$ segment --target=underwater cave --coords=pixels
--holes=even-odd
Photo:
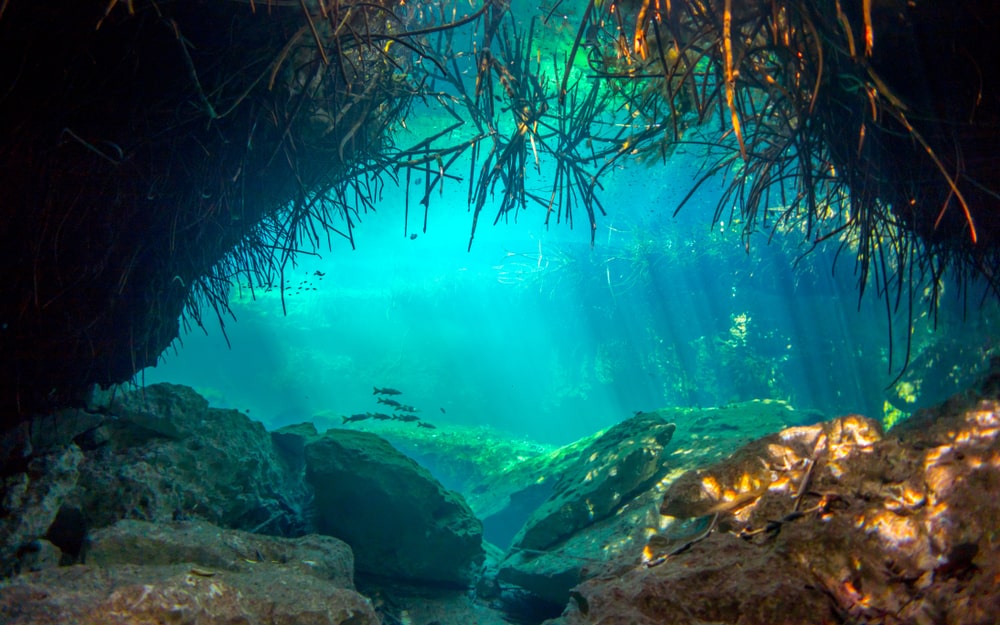
[[[59,0],[45,4],[0,0],[0,141],[3,280],[0,284],[1,531],[0,616],[42,623],[46,617],[13,611],[21,577],[45,569],[38,563],[119,565],[126,532],[158,536],[178,523],[193,545],[212,533],[198,522],[283,541],[330,537],[345,541],[354,557],[324,545],[329,581],[359,594],[361,622],[461,622],[470,612],[435,613],[408,585],[477,589],[482,603],[521,623],[562,615],[566,625],[603,614],[575,584],[596,577],[630,578],[621,562],[673,532],[659,558],[702,548],[720,535],[757,539],[753,523],[768,518],[766,535],[795,535],[801,517],[837,515],[838,498],[806,488],[857,469],[834,462],[835,439],[898,468],[922,450],[917,424],[961,404],[983,429],[988,410],[953,398],[991,397],[1000,349],[1000,68],[1000,10],[989,1],[877,0],[646,0],[441,3],[427,0]],[[908,583],[972,584],[983,574],[987,540],[971,529],[943,538],[928,529],[930,551],[893,561]],[[817,572],[817,587],[839,621],[921,609],[863,590],[899,578]],[[756,476],[743,457],[780,430],[788,452],[766,460],[801,481],[792,512],[769,508],[782,479]],[[234,537],[255,545],[244,562],[320,561],[305,546]],[[713,476],[713,506],[670,505],[683,475]],[[616,525],[574,544],[594,523],[625,519],[652,528],[640,539]],[[220,580],[202,553],[186,573],[193,587]],[[900,478],[893,502],[917,510],[910,482]],[[685,612],[661,596],[642,618]],[[89,613],[57,613],[84,622],[113,608],[99,597]],[[746,469],[740,479],[707,468],[720,461]],[[561,522],[536,517],[548,506],[563,506]],[[574,564],[541,562],[560,549]],[[438,551],[463,560],[437,566]]]

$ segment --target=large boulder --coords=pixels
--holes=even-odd
[[[75,488],[79,477],[79,466],[84,457],[77,445],[72,444],[38,455],[27,461],[23,471],[11,474],[0,480],[0,578],[16,573],[22,567],[23,561],[36,560],[32,555],[52,546],[50,542],[42,539],[52,525],[67,494]]]
[[[128,392],[109,394],[102,403],[41,417],[28,426],[7,431],[0,441],[0,476],[0,577],[31,568],[41,561],[50,561],[53,544],[66,562],[78,557],[87,532],[111,525],[122,518],[161,522],[199,518],[221,526],[285,536],[301,535],[309,531],[311,494],[302,477],[302,459],[275,441],[259,422],[254,422],[238,411],[214,409],[192,389],[179,385],[160,384]]]
[[[604,563],[625,554],[636,555],[642,552],[650,534],[661,527],[661,517],[657,512],[657,506],[662,496],[661,488],[657,485],[644,491],[623,505],[617,513],[601,520],[574,534],[552,549],[541,551],[510,550],[500,564],[497,576],[504,584],[513,585],[528,591],[531,595],[557,608],[564,606],[569,598],[571,589],[583,581],[601,572]]]
[[[499,580],[525,588],[534,594],[553,603],[564,603],[571,588],[585,576],[588,563],[607,559],[609,547],[616,553],[646,536],[633,536],[632,528],[642,533],[656,515],[652,497],[648,494],[667,472],[665,449],[670,442],[676,426],[655,413],[640,413],[613,427],[588,445],[571,465],[564,470],[555,483],[552,494],[532,515],[516,538],[498,573]]]
[[[597,433],[567,445],[540,453],[515,454],[503,470],[487,473],[478,483],[471,485],[465,496],[476,515],[484,522],[484,539],[504,550],[508,549],[519,532],[530,517],[552,494],[555,485],[567,469],[580,461],[581,456],[601,434]]]
[[[193,564],[205,570],[243,572],[258,568],[261,563],[280,565],[281,570],[316,577],[341,588],[354,589],[354,562],[350,547],[334,537],[312,534],[295,538],[274,537],[218,527],[203,521],[190,521],[155,523],[133,520],[122,520],[112,526],[96,531],[88,537],[84,560],[87,565],[103,567],[130,564],[161,566],[185,563]]]
[[[109,407],[110,419],[81,439],[87,459],[81,466],[81,483],[87,487],[78,489],[66,505],[79,507],[90,528],[104,527],[122,518],[162,521],[198,517],[221,526],[278,535],[298,535],[307,531],[304,521],[309,495],[298,474],[276,450],[272,438],[262,424],[235,410],[210,408],[206,400],[187,386],[158,384],[118,396]]]
[[[273,625],[377,625],[381,622],[368,599],[353,590],[337,587],[319,578],[261,562],[255,567],[239,572],[205,570],[188,564],[158,566],[120,565],[107,568],[78,565],[25,574],[0,584],[0,621],[7,625],[145,625],[152,623],[189,623],[201,625],[232,625],[236,623],[266,623]]]
[[[365,432],[333,429],[306,444],[305,451],[307,480],[315,490],[316,525],[319,532],[339,537],[353,547],[357,572],[424,583],[469,586],[483,563],[482,527],[461,496],[444,488],[429,472],[376,435]]]
[[[580,463],[589,454],[594,443],[605,432],[599,432],[556,449],[532,451],[525,449],[509,454],[513,460],[503,470],[487,472],[480,482],[470,485],[463,493],[477,516],[483,520],[484,539],[506,550],[532,515],[553,493],[555,485],[568,469]],[[671,440],[669,464],[672,475],[679,475],[688,469],[709,464],[724,458],[761,432],[777,431],[789,426],[822,421],[822,416],[813,411],[796,410],[784,402],[771,400],[755,400],[708,408],[673,407],[656,410],[654,414],[663,422],[677,424]]]
[[[378,625],[380,621],[369,601],[353,590],[352,556],[348,545],[331,537],[313,535],[289,539],[223,529],[202,521],[159,523],[125,520],[95,532],[89,538],[85,565],[54,568],[19,575],[0,584],[0,622],[12,625],[106,625],[137,625],[151,623],[196,623],[202,625],[230,625],[234,623],[270,623],[274,625]]]
[[[609,516],[636,495],[654,484],[664,472],[664,449],[670,441],[676,426],[663,420],[654,413],[641,413],[613,427],[587,447],[576,462],[566,469],[554,486],[552,495],[534,512],[514,541],[513,550],[544,550],[556,545],[580,530]]]
[[[675,541],[654,536],[642,557],[620,558],[599,575],[576,587],[570,608],[551,625],[578,625],[597,622],[607,625],[692,625],[706,622],[748,625],[793,622],[993,623],[1000,606],[995,580],[1000,577],[995,535],[1000,519],[1000,499],[983,495],[1000,491],[1000,404],[997,385],[988,395],[964,394],[933,410],[923,411],[884,437],[877,422],[854,415],[811,426],[790,428],[749,444],[726,461],[680,478],[666,492],[661,510],[666,515],[711,519],[707,530]]]

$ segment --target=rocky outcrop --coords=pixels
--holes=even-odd
[[[215,571],[247,572],[263,563],[278,565],[278,570],[316,577],[341,588],[354,588],[354,570],[353,555],[348,545],[333,537],[312,534],[296,538],[273,537],[236,530],[223,529],[203,521],[156,523],[132,520],[122,520],[89,536],[83,560],[87,565],[107,568],[115,565],[134,564],[161,566],[189,563]]]
[[[470,586],[483,561],[482,527],[460,495],[447,490],[424,469],[373,433],[333,429],[305,445],[306,475],[315,492],[316,526],[320,532],[338,537],[352,546],[358,572],[418,582]]]
[[[610,429],[584,450],[579,461],[565,471],[554,486],[552,495],[534,512],[514,541],[513,550],[544,550],[562,541],[582,529],[610,515],[637,494],[651,486],[664,472],[664,450],[677,426],[663,421],[654,413],[640,413]]]
[[[271,437],[275,448],[292,471],[297,475],[304,475],[305,463],[305,443],[319,434],[314,424],[306,422],[283,427],[271,432]]]
[[[165,383],[108,397],[105,406],[65,411],[35,420],[31,425],[8,432],[2,443],[5,455],[0,547],[4,576],[30,567],[27,562],[48,551],[41,538],[58,547],[67,561],[77,558],[88,532],[112,525],[121,518],[161,522],[185,519],[202,519],[218,525],[278,535],[302,535],[309,527],[309,491],[302,478],[301,452],[297,467],[293,452],[281,453],[264,427],[236,410],[216,410],[190,388]]]
[[[816,411],[795,410],[785,402],[770,400],[756,400],[709,408],[664,408],[644,415],[655,415],[663,422],[677,424],[669,446],[669,467],[678,475],[687,469],[706,465],[724,458],[761,432],[777,431],[792,425],[814,423],[823,419]],[[554,487],[568,469],[582,462],[592,445],[604,432],[600,432],[560,448],[542,453],[529,454],[502,471],[493,471],[482,481],[463,492],[472,508],[483,521],[485,539],[505,549],[511,545],[515,537],[532,515],[553,493]]]
[[[279,535],[297,535],[305,532],[303,511],[309,500],[308,490],[275,449],[271,437],[262,424],[237,411],[211,408],[206,400],[186,386],[159,384],[119,396],[108,411],[115,416],[87,434],[86,460],[81,467],[81,481],[87,489],[78,489],[65,505],[79,508],[90,527],[105,527],[124,517],[154,521],[200,518],[221,526]]]
[[[36,564],[51,564],[53,559],[52,552],[53,543],[44,539],[54,521],[65,498],[76,486],[83,454],[77,446],[72,443],[64,447],[40,454],[27,461],[23,472],[14,473],[4,478],[0,483],[0,578],[16,572],[25,563],[28,570]]]
[[[635,539],[634,530],[648,527],[652,498],[648,494],[666,473],[665,450],[676,428],[655,413],[641,413],[615,426],[589,444],[579,455],[578,459],[558,477],[551,496],[532,515],[516,538],[510,552],[500,566],[498,576],[500,581],[517,585],[548,601],[561,604],[567,600],[569,590],[586,575],[591,563],[606,560],[609,546],[616,552]]]
[[[509,464],[504,470],[489,473],[478,483],[471,486],[466,494],[470,506],[484,523],[484,539],[506,550],[529,518],[552,494],[555,485],[566,470],[578,462],[581,456],[599,435],[599,433],[545,453],[526,455]]]
[[[574,534],[554,548],[542,551],[510,550],[502,562],[497,575],[500,581],[525,589],[538,598],[555,606],[565,606],[573,587],[601,571],[608,560],[626,553],[638,553],[642,551],[650,534],[659,528],[660,518],[657,507],[662,496],[662,490],[657,484],[626,503],[614,514]]]
[[[122,521],[93,535],[87,554],[87,564],[56,568],[19,576],[0,585],[0,622],[11,625],[107,625],[125,625],[168,622],[228,625],[235,623],[271,623],[277,625],[296,625],[307,622],[322,625],[378,625],[380,621],[369,601],[353,590],[350,548],[330,537],[308,536],[297,539],[280,539],[219,528],[204,522],[160,523]]]
[[[191,519],[258,533],[296,536],[313,527],[314,514],[320,514],[323,532],[350,540],[358,552],[361,572],[427,583],[470,586],[482,560],[481,525],[460,496],[443,488],[430,474],[374,435],[339,431],[320,437],[310,423],[270,432],[238,411],[215,409],[189,387],[161,384],[114,396],[104,408],[61,412],[48,428],[21,428],[1,442],[5,451],[3,513],[0,534],[5,576],[61,561],[79,561],[86,542],[123,518],[164,524]],[[318,492],[317,505],[313,506],[313,486]],[[91,545],[90,559],[99,555]]]
[[[690,625],[707,622],[745,625],[812,622],[992,623],[1000,605],[994,581],[1000,577],[1000,556],[994,534],[1000,522],[1000,499],[983,495],[1000,490],[1000,404],[994,387],[987,393],[961,395],[935,409],[921,412],[885,437],[876,422],[854,415],[811,426],[791,428],[753,442],[722,463],[684,475],[668,488],[661,507],[663,514],[707,519],[704,529],[681,538],[654,537],[641,557],[623,558],[607,565],[600,575],[576,587],[569,609],[549,625],[577,625],[599,622],[603,625]]]

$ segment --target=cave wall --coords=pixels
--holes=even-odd
[[[366,79],[322,63],[313,38],[303,36],[307,15],[299,5],[256,7],[246,3],[181,0],[176,2],[69,0],[41,3],[13,1],[0,14],[0,220],[3,279],[0,283],[0,413],[5,423],[75,401],[93,384],[118,384],[152,363],[178,335],[182,312],[198,323],[226,313],[225,295],[234,271],[253,273],[268,247],[260,228],[262,220],[291,204],[307,202],[310,191],[327,183],[346,167],[343,133],[328,120],[325,144],[304,135],[315,130],[316,101]],[[337,121],[354,125],[358,120],[341,114]]]

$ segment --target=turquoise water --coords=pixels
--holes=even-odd
[[[675,218],[672,211],[692,183],[700,154],[680,151],[666,164],[622,168],[609,175],[602,199],[610,215],[600,219],[593,249],[586,221],[544,228],[541,208],[520,212],[516,222],[492,225],[488,206],[470,253],[466,249],[471,221],[464,186],[454,182],[432,201],[427,232],[419,231],[421,214],[404,235],[402,190],[389,184],[375,214],[366,214],[357,230],[357,250],[338,240],[318,255],[303,255],[286,276],[285,315],[277,291],[233,290],[235,321],[226,321],[231,350],[217,325],[196,328],[141,377],[145,383],[168,381],[192,385],[215,405],[242,409],[271,427],[317,419],[322,427],[341,423],[341,416],[382,409],[373,396],[373,386],[391,386],[404,392],[398,399],[434,425],[482,425],[552,444],[566,443],[620,421],[637,411],[669,406],[707,407],[756,398],[778,399],[831,416],[854,411],[881,418],[888,384],[898,371],[888,371],[888,324],[884,302],[870,294],[858,301],[853,259],[841,259],[835,271],[831,251],[820,249],[795,264],[803,248],[794,235],[768,244],[764,234],[752,237],[748,255],[735,224],[709,223],[720,186],[707,185]],[[901,343],[902,314],[896,314],[897,352]],[[930,327],[926,314],[917,324],[918,335]],[[947,297],[943,324],[961,316],[948,313]]]

